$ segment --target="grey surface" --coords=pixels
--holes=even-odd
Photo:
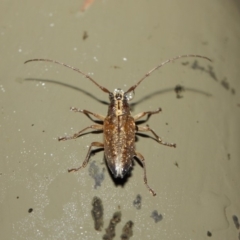
[[[100,0],[95,2],[83,13],[79,11],[84,1],[2,1],[0,11],[1,21],[0,44],[1,61],[0,68],[0,103],[1,109],[0,130],[1,134],[0,189],[0,239],[102,239],[104,232],[95,232],[91,212],[91,203],[94,195],[102,199],[104,210],[104,230],[108,225],[113,213],[120,210],[122,214],[122,220],[117,226],[117,235],[114,239],[120,239],[121,230],[126,222],[130,220],[134,222],[132,239],[182,239],[208,239],[207,230],[212,233],[211,239],[236,239],[239,234],[232,219],[233,214],[240,218],[240,176],[239,125],[240,119],[239,80],[240,30],[239,3],[235,1],[192,1],[188,0],[176,1],[132,1]],[[99,101],[108,101],[108,96],[80,75],[63,67],[48,63],[31,63],[23,65],[24,61],[33,58],[50,58],[65,62],[91,74],[96,81],[110,90],[119,87],[126,90],[155,65],[173,56],[188,53],[201,54],[214,59],[213,63],[198,59],[198,69],[191,67],[196,59],[182,59],[159,70],[141,84],[136,90],[133,113],[162,108],[163,112],[152,117],[147,123],[166,141],[177,143],[177,148],[173,149],[162,146],[149,138],[138,138],[137,150],[145,156],[149,184],[158,194],[153,198],[144,186],[142,169],[137,163],[124,187],[115,185],[108,171],[104,170],[104,179],[100,187],[94,188],[95,182],[89,174],[89,166],[80,172],[69,174],[66,169],[79,166],[86,156],[88,147],[92,141],[102,141],[102,134],[89,134],[72,141],[58,142],[57,137],[66,134],[72,134],[93,123],[83,115],[68,111],[71,106],[105,115],[108,107]],[[100,169],[107,168],[103,162],[103,153],[99,152],[91,158]],[[177,99],[173,90],[177,83],[184,86],[183,98]],[[138,211],[132,204],[138,193],[142,196],[142,208]],[[151,216],[154,210],[164,217],[157,224]],[[83,40],[84,31],[89,35],[87,39]],[[223,80],[229,82],[229,87],[222,84]],[[27,212],[32,207],[32,213]]]

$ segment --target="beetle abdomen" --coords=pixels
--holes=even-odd
[[[123,178],[126,173],[128,172],[132,165],[132,161],[135,154],[135,123],[133,117],[125,115],[121,116],[109,116],[105,119],[104,124],[104,149],[106,161],[108,166],[115,178],[119,177]]]

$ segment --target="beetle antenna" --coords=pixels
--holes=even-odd
[[[167,60],[154,68],[147,73],[146,73],[144,77],[143,77],[134,85],[128,89],[125,93],[127,93],[135,90],[135,89],[145,78],[149,77],[152,73],[153,72],[161,67],[166,64],[174,61],[181,58],[187,57],[191,57],[202,58],[206,59],[210,61],[213,61],[207,57],[199,55],[187,54],[188,55],[183,55],[177,56],[173,58]]]
[[[24,62],[24,64],[25,64],[29,62],[36,61],[43,61],[50,62],[54,63],[59,64],[66,67],[71,69],[81,74],[87,78],[100,88],[103,92],[110,93],[110,91],[104,87],[100,85],[93,79],[87,74],[86,74],[79,69],[68,65],[64,63],[53,60],[47,59],[31,59]]]

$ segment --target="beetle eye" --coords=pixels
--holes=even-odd
[[[134,97],[135,93],[136,92],[133,91],[125,93],[125,95],[124,95],[127,100],[127,101],[131,101]]]

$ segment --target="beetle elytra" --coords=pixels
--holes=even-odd
[[[87,110],[82,110],[74,107],[70,109],[73,111],[83,113],[89,117],[91,115],[104,122],[102,125],[98,124],[91,125],[74,134],[73,136],[69,136],[59,137],[58,140],[61,141],[78,138],[82,133],[89,129],[98,130],[103,130],[103,142],[92,142],[89,148],[85,159],[80,167],[69,169],[68,172],[77,171],[86,166],[90,159],[92,147],[103,148],[106,161],[108,167],[115,178],[123,178],[131,169],[134,158],[138,158],[142,164],[144,172],[144,182],[148,189],[154,197],[156,195],[155,191],[148,185],[145,162],[144,156],[135,150],[135,135],[139,132],[151,132],[154,136],[157,142],[163,145],[171,147],[176,147],[176,144],[164,142],[155,132],[155,131],[148,126],[138,126],[135,122],[145,116],[149,117],[160,112],[162,108],[159,108],[155,111],[148,111],[142,112],[134,116],[131,115],[129,103],[133,96],[134,91],[144,79],[150,76],[150,74],[164,65],[180,58],[187,57],[203,58],[212,61],[208,58],[200,55],[187,54],[189,55],[181,55],[167,60],[152,69],[141,78],[136,84],[132,86],[125,92],[118,88],[111,92],[106,88],[100,85],[87,74],[78,69],[57,61],[48,59],[31,59],[25,62],[26,63],[34,61],[46,61],[62,65],[71,69],[81,74],[91,81],[104,92],[109,94],[109,99],[110,101],[108,109],[108,113],[106,117],[102,115],[91,112]]]

